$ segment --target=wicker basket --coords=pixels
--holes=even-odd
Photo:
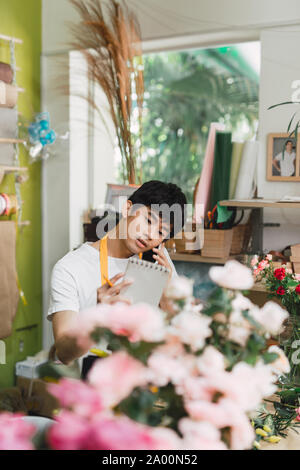
[[[230,254],[234,255],[241,254],[243,250],[245,235],[248,225],[244,224],[243,224],[233,227],[232,245],[231,243],[231,245]]]
[[[204,243],[203,247],[201,251],[201,255],[205,257],[220,258],[226,258],[229,256],[232,243],[233,229],[221,230],[208,229],[204,231]]]
[[[177,253],[200,253],[200,245],[198,249],[187,249],[187,246],[190,244],[197,246],[197,238],[199,241],[201,236],[200,231],[202,228],[201,223],[200,225],[193,223],[187,223],[183,231],[176,235],[176,238],[174,238],[175,245],[175,249]]]

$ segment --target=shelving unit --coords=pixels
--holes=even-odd
[[[224,200],[219,202],[220,206],[225,206],[229,208],[246,209],[252,209],[252,220],[253,226],[256,230],[253,230],[252,239],[253,240],[252,247],[254,253],[262,253],[263,249],[263,227],[264,229],[263,212],[264,208],[285,208],[300,209],[300,202],[280,202],[277,200],[273,199],[255,198],[257,199],[233,200]]]
[[[0,184],[1,184],[5,175],[8,174],[15,172],[23,172],[23,173],[28,171],[28,169],[27,167],[23,167],[7,166],[0,165]]]
[[[210,264],[218,264],[222,265],[226,263],[229,259],[234,259],[234,256],[230,256],[227,258],[223,258],[207,257],[201,256],[201,254],[176,253],[169,253],[170,257],[173,261],[181,261],[194,262],[198,262]]]

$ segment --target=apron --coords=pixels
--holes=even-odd
[[[101,286],[107,283],[109,278],[108,275],[108,261],[107,240],[108,236],[106,234],[100,241],[100,258],[101,280]],[[93,348],[89,351],[94,355],[90,355],[83,359],[83,363],[82,367],[81,378],[85,381],[87,374],[96,360],[100,358],[106,357],[109,355],[105,352],[97,348]],[[139,258],[142,259],[143,253],[139,253]]]

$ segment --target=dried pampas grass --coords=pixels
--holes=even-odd
[[[72,46],[83,54],[87,62],[89,79],[97,83],[104,92],[108,101],[112,119],[115,127],[121,153],[125,162],[128,182],[130,184],[136,184],[136,176],[137,158],[141,156],[142,128],[142,116],[144,93],[144,83],[140,28],[136,16],[129,9],[124,1],[120,3],[114,0],[110,0],[108,4],[101,0],[70,0],[71,4],[75,7],[81,18],[79,25],[72,25],[72,31],[74,39]],[[133,110],[135,106],[137,110],[140,144],[137,151],[134,144],[131,129]],[[97,110],[97,103],[90,100],[93,107]],[[141,185],[141,165],[140,167],[139,181]]]

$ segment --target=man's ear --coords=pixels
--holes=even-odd
[[[132,201],[128,200],[123,204],[122,209],[122,214],[123,218],[127,218],[129,214],[129,212],[133,204]]]

